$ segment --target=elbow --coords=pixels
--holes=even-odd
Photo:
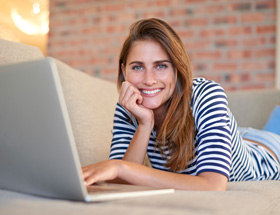
[[[225,191],[227,190],[227,186],[228,182],[222,182],[218,183],[213,183],[215,184],[211,183],[210,182],[210,186],[209,186],[211,191]]]
[[[219,186],[215,187],[215,190],[213,191],[226,191],[227,189],[227,185],[221,185],[223,186]]]
[[[218,173],[208,172],[204,172],[206,173],[202,173],[198,176],[202,178],[204,182],[204,186],[205,190],[212,191],[225,191],[227,190],[228,178],[225,176]]]

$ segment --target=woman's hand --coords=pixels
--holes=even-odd
[[[136,163],[119,160],[107,160],[99,163],[93,164],[82,168],[85,184],[88,186],[97,182],[108,181],[112,181],[112,179],[114,183],[122,183],[153,187],[166,188],[172,188],[180,190],[213,190],[217,191],[226,190],[228,181],[227,177],[221,174],[213,172],[206,172],[202,173],[197,176],[169,172],[155,169],[144,166]]]
[[[146,108],[142,105],[143,99],[143,98],[140,91],[128,81],[124,81],[122,84],[121,91],[120,89],[119,103],[124,107],[138,120],[139,124],[139,125],[143,125],[148,126],[152,129],[154,125],[154,115],[152,110]]]
[[[119,175],[119,170],[121,165],[121,161],[119,160],[106,160],[101,162],[87,166],[83,167],[82,170],[84,179],[87,186],[94,184],[94,183],[103,181],[116,179]]]

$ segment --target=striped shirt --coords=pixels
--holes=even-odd
[[[187,164],[186,168],[177,172],[182,174],[197,175],[204,172],[215,172],[226,176],[229,181],[264,180],[271,179],[280,180],[280,165],[266,149],[248,141],[242,139],[237,129],[237,124],[232,114],[229,109],[226,95],[222,87],[218,83],[201,78],[197,78],[193,80],[191,106],[195,123],[196,136],[194,141],[195,149],[195,157]],[[110,159],[122,159],[129,145],[138,125],[136,118],[130,114],[127,110],[118,103],[116,107],[114,118],[113,136],[111,146]],[[147,150],[148,157],[153,168],[166,171],[170,171],[165,165],[166,161],[166,157],[161,154],[156,143],[157,136],[154,129],[151,134]],[[168,149],[165,147],[164,151],[168,156]]]

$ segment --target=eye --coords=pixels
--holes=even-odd
[[[159,64],[158,66],[157,64],[157,69],[163,69],[167,68],[167,65],[163,64]]]
[[[132,69],[135,70],[142,70],[144,68],[142,66],[136,65],[137,66],[133,66]]]

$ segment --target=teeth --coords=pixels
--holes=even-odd
[[[146,90],[142,90],[142,93],[147,94],[153,94],[157,93],[161,91],[160,89],[155,89],[157,90],[152,90],[150,91]]]

